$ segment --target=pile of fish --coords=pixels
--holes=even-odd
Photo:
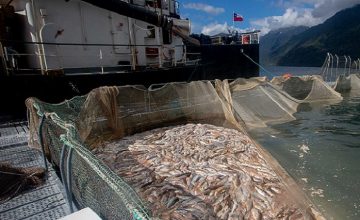
[[[236,130],[204,124],[188,124],[180,126],[161,128],[141,133],[115,141],[106,143],[93,149],[93,153],[134,188],[139,195],[152,211],[153,216],[163,219],[299,219],[305,218],[297,204],[290,196],[280,178],[272,169],[248,136]]]

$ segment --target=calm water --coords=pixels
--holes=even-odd
[[[327,75],[325,80],[336,81],[337,75],[343,74],[347,74],[356,73],[359,71],[355,69],[341,68],[332,68],[325,70],[321,70],[323,69],[319,67],[297,67],[275,66],[268,66],[264,68],[266,70],[260,69],[260,76],[266,76],[270,79],[275,76],[280,76],[286,73],[290,73],[295,76],[304,75],[320,75],[322,71],[324,71]]]
[[[267,70],[265,71],[261,69],[260,70],[260,76],[266,76],[270,79],[274,76],[280,76],[284,74],[285,73],[291,73],[291,74],[296,76],[299,75],[319,75],[321,72],[321,68],[317,67],[296,67],[276,66],[268,66],[264,68]]]
[[[305,105],[301,106],[299,112],[295,114],[297,120],[287,123],[279,125],[273,125],[267,128],[259,129],[251,131],[251,135],[269,151],[298,183],[305,191],[308,196],[323,212],[327,217],[335,219],[360,219],[360,96],[351,96],[344,94],[345,98],[341,103],[329,105]],[[299,75],[305,74],[312,68],[287,68],[285,72],[299,73]],[[280,75],[284,73],[285,68],[275,69]]]

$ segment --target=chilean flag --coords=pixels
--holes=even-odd
[[[243,17],[240,15],[236,13],[234,13],[233,16],[233,21],[243,21]]]

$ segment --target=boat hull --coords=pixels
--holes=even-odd
[[[185,82],[199,80],[230,79],[255,77],[259,75],[259,67],[252,62],[242,54],[242,51],[250,56],[256,61],[258,61],[259,55],[258,45],[224,45],[218,46],[214,45],[210,45],[199,48],[201,52],[201,61],[193,65],[164,68],[144,69],[135,71],[104,73],[89,73],[57,75],[26,74],[19,72],[6,76],[2,75],[0,81],[0,97],[3,102],[0,112],[1,115],[10,115],[16,118],[25,117],[25,100],[29,97],[36,97],[43,101],[51,103],[57,103],[73,97],[77,95],[84,95],[96,87],[105,86],[138,85],[143,85],[147,87],[152,84],[160,84],[170,82]]]

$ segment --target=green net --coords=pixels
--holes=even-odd
[[[89,94],[71,99],[59,104],[48,104],[34,98],[28,99],[26,103],[29,112],[30,136],[29,144],[39,148],[42,141],[46,153],[54,165],[60,166],[64,155],[69,159],[69,167],[65,166],[70,178],[70,190],[79,207],[90,207],[105,219],[150,219],[154,217],[148,206],[128,183],[94,155],[91,151],[105,142],[121,139],[130,135],[156,128],[191,123],[203,123],[237,130],[246,133],[246,125],[263,121],[272,121],[291,116],[296,110],[297,101],[285,92],[263,79],[246,80],[240,79],[229,84],[227,81],[200,81],[188,83],[170,83],[163,85],[153,85],[148,89],[142,86],[103,87],[92,90]],[[253,142],[261,154],[261,158],[266,161],[288,188],[288,191],[301,209],[304,216],[315,219],[319,217],[309,201],[305,198],[292,180],[271,156],[260,146]],[[282,111],[276,114],[269,111],[264,111],[265,105],[254,105],[244,97],[250,98],[253,94],[274,101],[266,104]],[[253,116],[248,116],[244,113],[254,111]],[[68,157],[71,149],[72,157]]]
[[[36,99],[27,99],[27,105],[29,110],[30,138],[30,144],[39,147],[38,127],[42,126],[42,135],[45,148],[47,153],[55,165],[59,166],[62,148],[64,144],[75,151],[71,161],[72,177],[72,191],[77,202],[83,207],[90,207],[106,219],[148,219],[151,214],[130,186],[100,161],[95,158],[89,149],[106,140],[116,139],[153,128],[190,122],[199,123],[209,121],[216,125],[241,129],[241,127],[236,121],[231,119],[232,113],[217,95],[215,88],[210,82],[194,82],[189,84],[181,83],[175,83],[167,84],[158,88],[154,85],[150,90],[140,86],[102,87],[91,91],[88,95],[74,98],[68,101],[55,105],[44,103]],[[45,121],[41,124],[42,115],[46,117]]]

